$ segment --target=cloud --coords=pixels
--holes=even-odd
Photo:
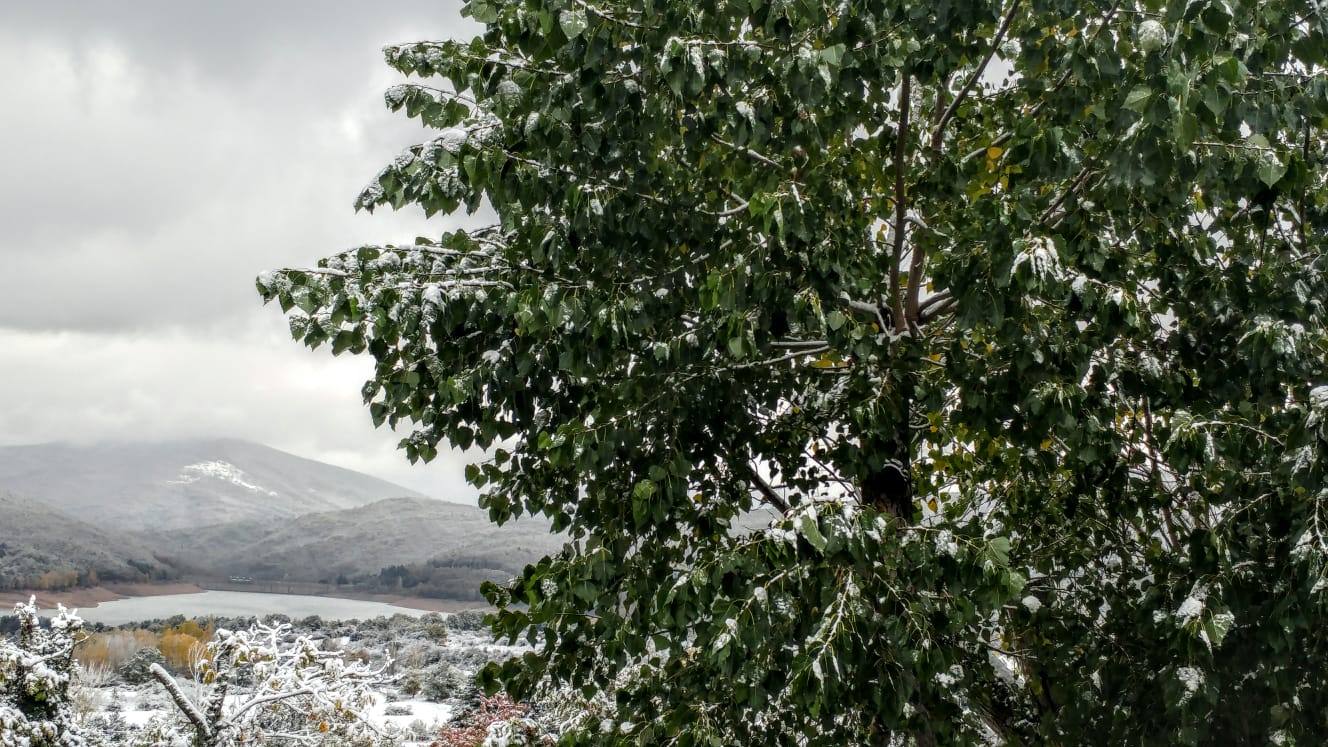
[[[305,265],[344,247],[433,235],[470,221],[465,216],[425,221],[419,213],[356,215],[350,206],[355,194],[400,149],[427,136],[417,125],[385,110],[381,92],[399,77],[382,63],[380,47],[391,41],[469,35],[476,30],[459,16],[459,3],[423,0],[377,4],[350,1],[183,3],[172,0],[101,3],[67,1],[6,4],[0,14],[0,153],[6,176],[0,183],[0,440],[7,443],[227,436],[246,438],[385,477],[436,495],[473,500],[473,491],[462,484],[460,456],[420,469],[410,469],[394,447],[396,436],[373,430],[357,394],[371,363],[304,351],[286,336],[280,312],[260,306],[252,278],[267,268]]]
[[[0,249],[8,270],[0,279],[0,324],[28,328],[108,329],[196,323],[216,319],[252,303],[252,276],[269,267],[304,263],[347,246],[373,240],[401,240],[450,228],[455,220],[424,221],[417,213],[357,217],[349,207],[357,191],[401,148],[422,138],[419,127],[383,109],[380,92],[397,78],[381,61],[375,40],[333,12],[306,21],[338,20],[330,30],[314,25],[282,44],[249,42],[233,54],[247,74],[240,76],[225,66],[217,44],[183,44],[201,25],[175,11],[173,16],[190,34],[148,44],[143,31],[123,18],[85,41],[10,27],[0,41],[0,92],[7,105],[0,112],[0,158],[9,177],[0,182],[0,223],[7,227]],[[248,25],[274,33],[257,13]]]
[[[258,325],[224,336],[201,335],[180,328],[144,333],[52,332],[0,329],[4,385],[0,400],[0,445],[56,441],[90,442],[203,437],[233,437],[260,442],[307,457],[378,475],[437,497],[473,503],[475,491],[464,483],[463,466],[475,453],[442,452],[433,464],[411,466],[394,446],[402,434],[374,429],[357,392],[373,370],[369,358],[331,357],[325,350],[311,351],[289,342],[279,321],[274,325]]]

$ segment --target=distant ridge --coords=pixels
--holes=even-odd
[[[350,509],[308,514],[282,522],[244,521],[144,535],[144,540],[168,556],[180,558],[182,568],[220,575],[240,575],[257,579],[314,581],[376,573],[384,567],[432,560],[503,572],[507,577],[518,572],[524,565],[560,549],[566,537],[549,534],[550,523],[541,517],[528,517],[500,527],[490,522],[486,511],[477,507],[426,499],[393,498]]]
[[[180,529],[249,520],[277,520],[311,513],[347,509],[394,497],[426,498],[422,494],[378,478],[290,454],[262,445],[234,439],[194,439],[177,441],[89,445],[52,444],[0,447],[0,488],[95,526],[135,532]]]

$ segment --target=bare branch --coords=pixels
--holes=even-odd
[[[1061,195],[1043,212],[1039,219],[1039,223],[1046,223],[1055,213],[1058,208],[1087,181],[1091,174],[1090,168],[1091,164],[1086,163],[1083,167],[1080,172]]]
[[[942,290],[930,296],[919,303],[919,313],[925,313],[935,304],[947,301],[953,298],[953,293],[949,290]]]

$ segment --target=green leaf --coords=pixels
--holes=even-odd
[[[1152,96],[1153,92],[1150,88],[1144,85],[1139,85],[1132,89],[1127,96],[1124,103],[1124,108],[1141,113],[1145,111]]]
[[[574,39],[580,35],[588,26],[587,16],[583,10],[577,9],[575,10],[564,10],[559,13],[559,24],[564,34],[570,39]]]
[[[1270,188],[1279,182],[1288,169],[1275,154],[1269,151],[1262,151],[1258,157],[1257,173],[1260,180]]]
[[[1196,116],[1190,113],[1184,113],[1177,118],[1175,125],[1175,135],[1177,142],[1177,146],[1182,150],[1188,150],[1193,144],[1197,136],[1198,130],[1198,120]]]
[[[727,345],[729,351],[733,357],[740,358],[744,356],[744,348],[745,342],[743,338],[739,336],[736,336],[729,339]]]
[[[827,546],[828,542],[820,531],[815,513],[809,512],[805,512],[798,518],[798,528],[799,532],[813,547],[819,551],[824,551]]]

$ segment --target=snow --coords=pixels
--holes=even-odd
[[[469,134],[467,130],[456,127],[451,127],[443,130],[435,140],[440,144],[444,151],[452,155],[456,155],[460,153],[469,138]]]
[[[1029,265],[1033,276],[1042,282],[1049,282],[1059,278],[1061,274],[1061,268],[1058,254],[1055,245],[1051,240],[1044,237],[1035,237],[1025,242],[1023,248],[1016,256],[1012,265],[1012,273],[1025,265]]]
[[[936,533],[934,540],[936,552],[944,555],[953,556],[957,555],[959,550],[959,546],[952,533],[948,529],[943,529]]]
[[[1203,611],[1204,605],[1202,598],[1194,596],[1188,596],[1176,610],[1175,615],[1180,619],[1183,624],[1197,619]]]
[[[119,713],[129,725],[137,727],[142,727],[149,723],[153,718],[170,716],[169,712],[163,708],[161,709],[124,710]]]
[[[987,654],[989,663],[992,667],[997,678],[1010,685],[1020,687],[1024,684],[1025,679],[1017,661],[1014,657],[989,648]]]
[[[1188,702],[1198,690],[1203,683],[1205,678],[1202,671],[1193,667],[1185,666],[1177,669],[1176,675],[1184,689],[1178,704],[1182,705]]]
[[[364,713],[365,718],[374,725],[380,727],[391,725],[404,730],[411,723],[418,720],[431,727],[448,723],[456,714],[457,706],[446,703],[439,703],[422,700],[401,700],[389,701],[383,694],[376,694],[374,703]],[[396,708],[409,708],[410,715],[387,715],[385,712],[389,706]]]
[[[949,688],[963,679],[964,675],[963,669],[960,665],[956,664],[950,667],[947,671],[943,672],[937,673],[935,677],[936,681],[943,687]]]
[[[224,461],[214,460],[184,466],[175,480],[171,480],[167,483],[185,485],[195,483],[205,479],[215,479],[232,484],[255,493],[262,493],[276,498],[279,493],[264,488],[250,481],[244,471],[234,465]]]
[[[1149,19],[1140,24],[1138,31],[1139,47],[1146,52],[1153,52],[1165,45],[1167,35],[1163,26],[1156,20]]]
[[[1024,607],[1028,609],[1030,612],[1035,613],[1041,608],[1042,604],[1040,600],[1037,597],[1030,595],[1024,597],[1021,601]]]

